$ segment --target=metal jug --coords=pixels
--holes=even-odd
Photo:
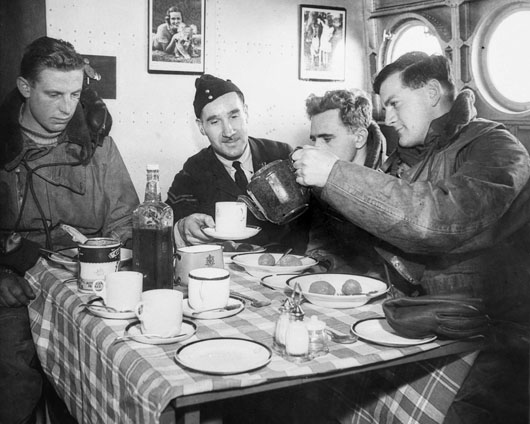
[[[243,201],[256,218],[264,221],[267,220],[275,224],[283,225],[289,222],[301,215],[308,208],[309,204],[310,192],[309,188],[302,186],[296,182],[295,170],[292,163],[291,158],[283,160],[277,160],[266,165],[256,172],[247,186],[247,192],[249,196],[242,195],[238,196],[238,201]]]

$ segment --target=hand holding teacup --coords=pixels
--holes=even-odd
[[[328,149],[305,145],[302,149],[298,149],[292,154],[293,166],[296,171],[296,183],[307,186],[323,187],[326,184],[335,162],[340,159]]]
[[[175,239],[178,240],[180,236],[186,245],[193,245],[206,243],[214,239],[205,233],[204,234],[203,228],[211,228],[215,227],[215,221],[210,215],[199,213],[194,213],[179,220],[175,227]]]

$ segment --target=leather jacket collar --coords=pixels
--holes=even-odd
[[[22,97],[16,88],[8,96],[0,108],[0,150],[0,167],[4,167],[9,170],[15,168],[25,156],[28,149],[24,142],[19,124],[19,114],[23,101]],[[63,133],[59,138],[59,143],[64,142],[72,143],[81,147],[81,149],[69,149],[72,153],[72,159],[79,162],[81,155],[76,152],[90,151],[91,139],[89,130],[85,119],[81,102],[79,102],[75,112]]]

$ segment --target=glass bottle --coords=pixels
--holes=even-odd
[[[173,277],[174,273],[173,260],[173,212],[170,206],[162,202],[159,181],[159,165],[147,165],[147,179],[144,202],[139,205],[133,213],[133,270],[143,273],[144,277],[143,284],[143,291],[162,288],[173,288]]]
[[[329,349],[327,345],[327,337],[325,333],[326,323],[320,320],[313,314],[306,325],[308,331],[309,341],[309,347],[308,351],[311,358],[315,358],[329,353]]]

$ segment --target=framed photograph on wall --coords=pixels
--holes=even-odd
[[[175,73],[198,74],[204,73],[204,56],[205,0],[148,0],[148,73]]]
[[[300,5],[300,46],[299,69],[299,78],[305,80],[336,80],[343,81],[345,77],[345,51],[346,29],[346,9],[333,7],[322,7],[310,5]]]

